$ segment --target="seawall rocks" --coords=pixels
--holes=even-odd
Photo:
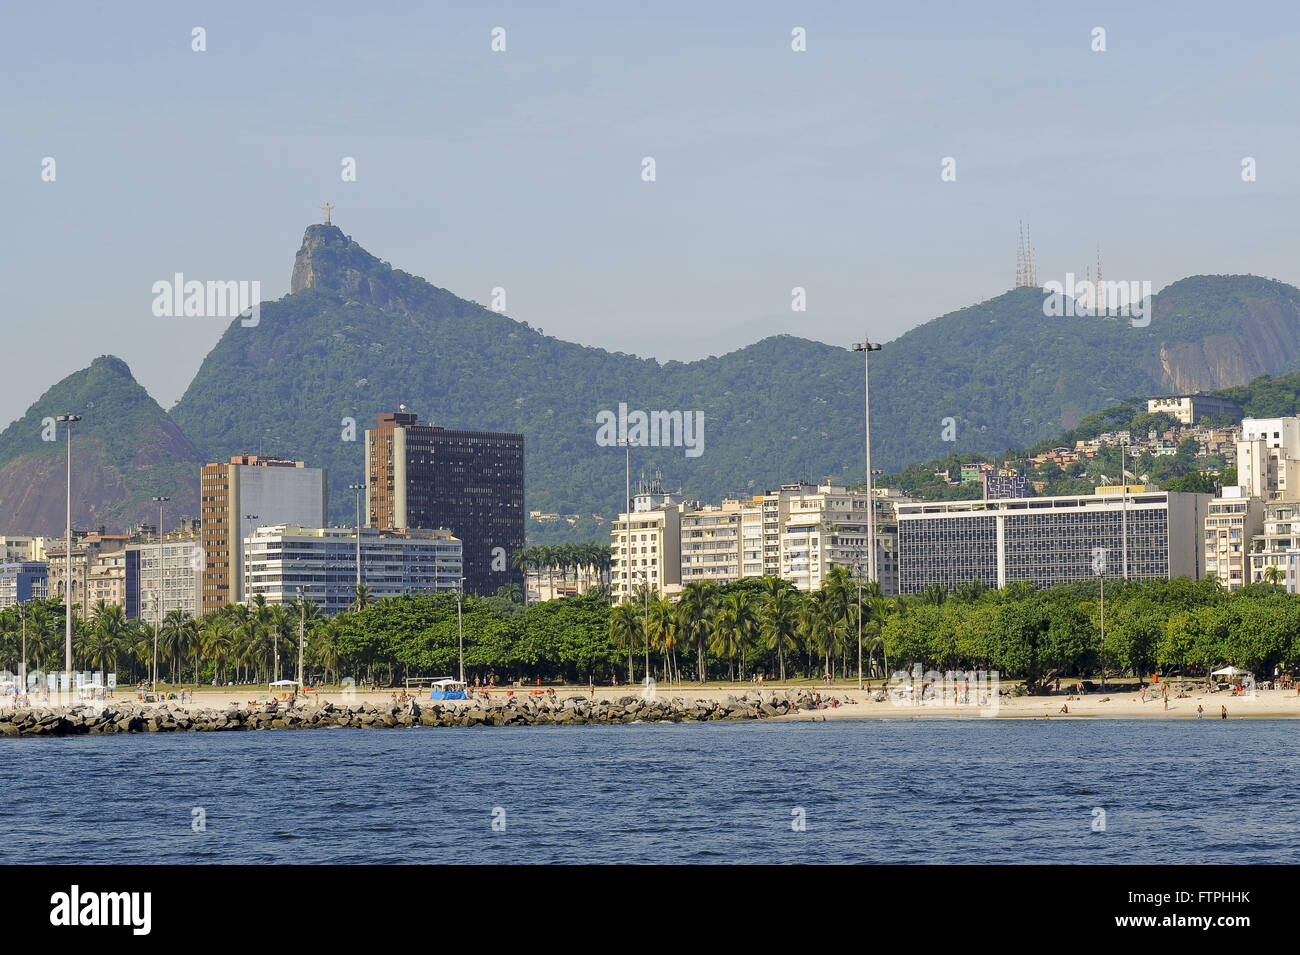
[[[33,707],[0,711],[0,737],[85,735],[143,732],[197,732],[350,727],[355,728],[383,728],[447,726],[544,726],[767,719],[811,708],[811,694],[806,690],[729,695],[721,701],[628,697],[614,701],[592,700],[580,695],[546,699],[518,697],[452,702],[411,701],[383,706],[368,704],[312,704],[289,709],[282,705],[231,706],[223,708],[188,708],[169,703],[143,704],[131,702],[55,707]]]

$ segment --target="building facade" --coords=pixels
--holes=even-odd
[[[615,602],[628,601],[641,585],[647,584],[660,596],[679,593],[681,588],[681,516],[687,506],[679,493],[665,492],[657,480],[652,482],[642,481],[633,499],[633,512],[620,514],[611,529],[611,593]]]
[[[10,607],[33,600],[46,600],[48,577],[46,564],[42,562],[25,561],[7,561],[0,565],[0,608]]]
[[[269,604],[286,604],[302,597],[330,615],[349,609],[355,599],[357,575],[357,530],[353,528],[280,525],[257,528],[245,541],[246,591],[250,599],[261,594]],[[402,531],[362,528],[360,532],[361,579],[374,600],[402,595],[456,590],[463,575],[461,542],[446,531],[421,529]]]
[[[201,587],[201,611],[205,613],[231,603],[243,602],[243,541],[257,526],[281,523],[320,527],[326,523],[327,493],[327,471],[322,468],[309,468],[301,461],[244,454],[231,457],[228,462],[209,463],[201,471],[201,527],[203,552]]]
[[[1167,413],[1184,425],[1194,425],[1207,417],[1228,415],[1240,418],[1241,410],[1233,401],[1222,397],[1202,392],[1188,395],[1160,396],[1148,399],[1148,413]]]
[[[701,506],[683,511],[680,520],[680,555],[681,567],[680,580],[683,585],[693,582],[710,581],[721,584],[739,580],[742,576],[742,517],[744,506],[738,500],[724,500],[721,505]]]
[[[998,588],[1017,581],[1027,581],[1044,588],[1097,577],[1093,561],[1104,559],[1104,576],[1136,579],[1186,576],[1199,579],[1204,571],[1203,526],[1211,499],[1209,495],[1155,491],[1127,494],[1102,494],[1005,500],[914,503],[898,504],[898,531],[901,594],[915,594],[936,583],[950,590],[973,580]]]
[[[376,429],[365,431],[366,525],[375,528],[447,529],[463,543],[465,592],[491,596],[500,586],[522,581],[511,559],[524,547],[524,439],[522,434],[457,430],[417,424],[417,415],[403,411],[379,415]]]
[[[203,554],[199,536],[194,533],[179,532],[154,541],[129,545],[125,550],[124,610],[128,618],[149,621],[161,620],[174,610],[196,619],[203,614],[202,597]]]
[[[1244,495],[1240,487],[1223,488],[1222,496],[1210,500],[1204,526],[1205,568],[1207,575],[1218,579],[1221,585],[1229,591],[1238,589],[1251,581],[1250,550],[1252,541],[1264,532],[1265,504],[1258,498]]]

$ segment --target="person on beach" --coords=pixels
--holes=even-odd
[[[1228,715],[1227,713],[1226,704],[1221,707],[1221,719],[1226,720]]]
[[[1068,708],[1068,704],[1063,704],[1058,713],[1067,714],[1069,712]]]
[[[1203,707],[1198,704],[1197,711],[1197,718],[1199,719],[1203,718]]]

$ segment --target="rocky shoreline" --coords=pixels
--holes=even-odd
[[[153,732],[238,731],[246,730],[334,728],[390,728],[424,726],[547,726],[668,722],[740,721],[779,717],[814,708],[813,696],[807,689],[726,696],[722,701],[627,697],[614,701],[592,700],[578,694],[561,699],[510,698],[487,701],[424,702],[410,701],[383,706],[371,704],[308,704],[288,709],[282,704],[212,708],[186,708],[178,704],[126,702],[65,707],[33,707],[0,712],[0,736],[54,736]]]

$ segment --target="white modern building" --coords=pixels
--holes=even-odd
[[[302,597],[330,615],[349,609],[354,600],[358,573],[356,528],[310,527],[282,524],[260,527],[244,540],[244,586],[247,600],[261,594],[269,604],[285,604]],[[457,590],[463,575],[462,542],[445,530],[388,530],[362,527],[360,531],[360,578],[374,600],[410,594]]]
[[[612,558],[611,565],[611,590],[614,601],[621,602],[631,598],[640,586],[647,584],[660,596],[678,593],[681,587],[681,519],[683,511],[688,507],[679,493],[667,492],[657,479],[649,482],[642,480],[633,499],[633,512],[620,514],[611,529]]]
[[[1236,443],[1238,480],[1245,496],[1261,498],[1265,500],[1279,500],[1300,496],[1300,417],[1266,419],[1245,418],[1242,422],[1241,435]]]
[[[1144,490],[1138,492],[980,501],[920,502],[898,504],[898,531],[901,593],[913,595],[936,583],[950,590],[974,580],[999,589],[1014,581],[1027,581],[1044,588],[1089,579],[1099,575],[1137,579],[1186,576],[1195,579],[1204,575],[1203,531],[1212,498],[1208,495]]]

